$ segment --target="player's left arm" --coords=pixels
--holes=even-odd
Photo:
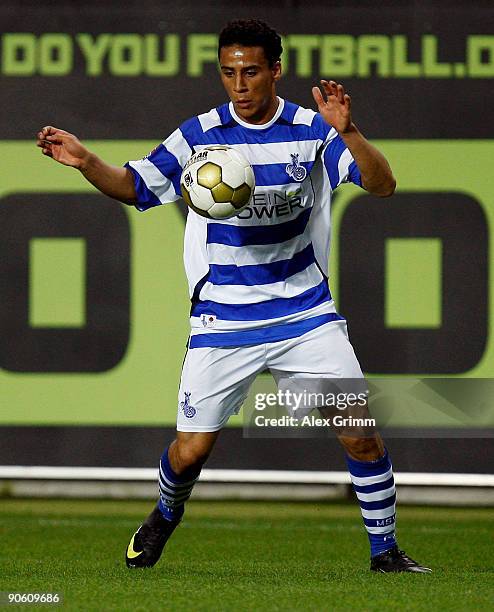
[[[336,129],[355,160],[361,175],[362,187],[372,194],[383,197],[391,196],[394,192],[396,187],[396,182],[389,164],[383,154],[364,137],[352,121],[351,106],[351,97],[346,94],[342,85],[332,81],[321,80],[321,84],[324,91],[325,98],[318,87],[313,87],[312,92],[320,113],[326,122]]]

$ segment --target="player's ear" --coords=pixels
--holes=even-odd
[[[282,70],[281,63],[282,62],[278,61],[276,63],[275,61],[271,69],[272,70],[273,78],[276,81],[280,79],[282,75]]]

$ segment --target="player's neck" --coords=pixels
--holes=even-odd
[[[265,109],[261,109],[258,114],[249,118],[245,118],[244,121],[255,125],[262,125],[269,122],[273,118],[277,111],[279,106],[279,101],[276,95],[271,99],[269,106]]]

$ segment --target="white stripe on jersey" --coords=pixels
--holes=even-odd
[[[192,154],[192,150],[185,139],[180,129],[177,129],[162,143],[177,159],[182,169]]]
[[[184,243],[184,255],[183,259],[189,290],[189,297],[192,298],[195,287],[208,272],[209,268],[207,246],[207,220],[191,211],[189,211],[185,228]]]
[[[202,114],[197,117],[201,125],[203,132],[207,132],[208,130],[221,125],[221,120],[218,113],[216,109],[212,109],[211,111]]]
[[[291,239],[281,243],[264,245],[250,245],[249,248],[212,243],[207,246],[210,263],[219,265],[232,264],[239,266],[271,263],[275,261],[280,261],[292,258],[294,254],[302,250],[310,243],[311,238],[308,226],[302,234],[296,236]]]
[[[339,180],[339,184],[345,181],[348,176],[350,164],[355,160],[348,149],[345,149],[340,157],[338,164]]]
[[[315,163],[311,174],[311,178],[314,195],[315,200],[320,202],[319,206],[314,206],[309,221],[309,225],[315,257],[322,271],[328,276],[329,257],[331,232],[330,199],[327,194],[331,194],[331,187],[327,173],[324,168],[323,160],[321,158]]]
[[[290,143],[282,143],[242,144],[233,143],[228,146],[240,152],[252,164],[272,164],[279,163],[286,164],[291,161],[290,152]],[[324,141],[320,140],[307,140],[303,142],[297,142],[293,144],[292,153],[295,149],[299,153],[298,162],[314,162],[315,154],[322,145]],[[210,146],[215,146],[210,144],[198,145],[194,148],[198,151]]]
[[[139,173],[149,190],[155,194],[162,203],[174,202],[180,198],[175,192],[174,186],[171,182],[164,180],[163,175],[154,164],[145,158],[137,161],[130,161],[129,165]]]
[[[281,324],[287,322],[295,322],[319,315],[336,312],[334,300],[323,303],[310,309],[305,310],[298,313],[294,313],[266,320],[261,320],[249,321],[249,329],[259,328]],[[236,321],[216,319],[213,328],[204,327],[200,317],[190,317],[190,322],[192,330],[192,335],[204,333],[213,333],[217,331],[237,331],[245,329],[246,321],[244,320]]]
[[[326,145],[328,144],[338,136],[338,132],[334,129],[336,128],[331,127],[331,129],[326,137],[325,142],[324,140],[324,145]]]
[[[209,300],[216,302],[228,304],[245,304],[261,302],[277,298],[288,298],[296,296],[310,288],[314,287],[323,281],[323,277],[316,264],[314,263],[283,281],[254,286],[232,285],[214,285],[209,282],[205,283],[200,293],[200,299],[204,301]]]
[[[301,107],[299,107],[295,113],[293,120],[293,124],[300,124],[304,125],[311,126],[315,115],[316,115],[315,111]]]

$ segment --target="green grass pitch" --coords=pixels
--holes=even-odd
[[[63,592],[63,609],[91,611],[119,610],[224,611],[443,610],[463,610],[492,609],[494,598],[494,567],[492,552],[494,517],[491,509],[401,507],[398,516],[398,543],[413,557],[434,569],[433,575],[378,575],[368,571],[368,546],[358,507],[354,504],[229,502],[190,502],[183,523],[170,541],[160,562],[150,570],[127,570],[124,561],[124,552],[132,533],[152,507],[152,503],[130,501],[4,500],[0,501],[0,591],[35,592]],[[34,606],[5,607],[28,610]]]

